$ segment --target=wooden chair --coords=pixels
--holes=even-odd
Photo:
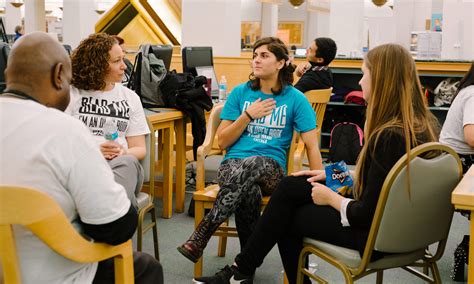
[[[145,158],[140,162],[144,169],[144,182],[148,184],[149,193],[142,191],[137,195],[138,213],[137,240],[137,251],[142,251],[143,235],[151,229],[153,233],[154,249],[155,258],[159,261],[159,249],[156,214],[156,209],[154,203],[154,197],[155,193],[154,189],[155,181],[155,171],[155,162],[149,157],[155,157],[156,143],[156,138],[153,132],[146,136],[146,141],[147,153]],[[146,213],[150,214],[151,220],[147,225],[144,225],[144,221]],[[149,129],[153,129],[148,118],[147,119]]]
[[[222,154],[221,151],[216,150],[217,141],[216,136],[217,129],[220,123],[220,114],[224,104],[215,105],[211,113],[207,124],[206,135],[204,142],[197,150],[196,177],[196,191],[193,196],[195,203],[195,226],[196,228],[204,217],[205,210],[212,208],[219,190],[219,186],[215,184],[205,187],[205,158],[217,154]],[[220,226],[213,236],[219,236],[218,256],[225,256],[227,237],[238,237],[237,232],[235,227],[228,227],[228,221]],[[300,155],[295,154],[296,148],[296,140],[299,134],[294,132],[290,149],[288,153],[287,168],[288,173],[296,171],[301,162],[293,158]],[[194,265],[194,276],[198,277],[202,275],[203,257]],[[263,210],[271,197],[266,196],[262,198],[261,207]]]
[[[0,217],[0,258],[3,269],[5,283],[21,283],[20,270],[12,225],[21,225],[32,231],[36,236],[57,253],[73,261],[82,263],[97,262],[114,257],[115,269],[115,283],[134,283],[132,240],[116,246],[112,246],[102,243],[93,243],[83,238],[73,227],[58,204],[50,197],[44,193],[30,188],[11,186],[0,186],[0,202],[1,206]]]
[[[328,101],[329,102],[332,91],[332,87],[328,89],[311,90],[304,93],[304,94],[310,103],[314,110],[316,114],[316,118],[318,141],[321,141],[321,130],[327,105]],[[296,153],[301,155],[301,157],[296,157],[298,161],[303,161],[304,157],[306,153],[304,149],[304,143],[299,140]],[[302,165],[298,165],[299,169],[303,166],[309,167],[309,164],[303,163]]]
[[[383,271],[390,268],[400,267],[409,272],[431,283],[441,283],[440,277],[436,262],[440,259],[444,251],[448,236],[454,209],[450,201],[451,193],[458,183],[462,175],[461,163],[457,154],[450,147],[434,142],[421,145],[411,150],[409,161],[405,154],[393,167],[386,178],[381,191],[365,249],[362,258],[357,250],[352,250],[309,238],[304,238],[304,246],[299,258],[297,283],[303,283],[303,274],[307,275],[320,283],[329,283],[320,277],[312,274],[304,267],[307,256],[312,253],[343,271],[346,283],[350,283],[376,271],[377,275],[377,283],[382,283]],[[390,253],[379,260],[371,261],[373,250]],[[410,163],[410,197],[407,190],[407,163]],[[431,254],[427,247],[437,243],[435,254]],[[435,157],[425,155],[434,152],[440,154]],[[428,277],[429,268],[432,272],[433,278]],[[414,267],[423,267],[423,273]]]
[[[317,130],[319,134],[320,135],[326,109],[327,103],[329,102],[332,91],[332,87],[327,89],[311,90],[304,93],[304,94],[312,106],[314,111],[315,111],[316,115]]]

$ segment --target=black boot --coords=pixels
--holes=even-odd
[[[209,240],[214,233],[220,225],[220,223],[215,223],[210,220],[212,218],[207,218],[205,217],[200,223],[188,240],[183,244],[176,249],[187,258],[195,263],[199,260],[203,253],[204,248],[206,247]]]
[[[459,282],[463,282],[465,281],[464,274],[465,270],[465,266],[468,262],[469,256],[469,235],[464,235],[462,242],[458,245],[454,253],[454,266],[453,268],[451,277],[454,281]]]

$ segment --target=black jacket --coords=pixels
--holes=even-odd
[[[175,108],[183,112],[186,116],[190,118],[192,126],[193,144],[193,151],[194,159],[196,160],[197,149],[204,141],[205,136],[206,132],[206,122],[205,117],[204,110],[209,111],[214,107],[210,98],[205,91],[202,86],[198,87],[179,92],[173,99],[174,102],[170,102]]]
[[[310,90],[321,89],[325,89],[329,88],[333,86],[333,76],[331,70],[325,66],[319,66],[312,64],[312,67],[306,71],[294,86],[297,89],[304,93]]]

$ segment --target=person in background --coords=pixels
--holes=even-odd
[[[14,42],[18,40],[24,33],[24,27],[22,25],[18,25],[16,26],[14,32],[15,30]]]
[[[474,112],[471,110],[474,110],[474,63],[472,63],[468,72],[461,81],[448,112],[440,135],[440,142],[453,148],[459,155],[461,158],[464,174],[474,162]]]
[[[304,93],[310,90],[331,88],[333,85],[333,78],[332,73],[328,66],[335,57],[337,50],[336,42],[330,38],[321,37],[315,39],[307,49],[306,52],[306,58],[308,62],[299,64],[297,67],[295,72],[298,77],[301,77],[295,85],[297,89]]]
[[[150,133],[144,112],[138,95],[121,84],[126,69],[123,52],[117,41],[111,36],[103,33],[93,34],[83,40],[71,55],[72,65],[72,75],[71,100],[66,112],[83,122],[91,131],[104,157],[108,162],[114,173],[116,181],[124,186],[133,205],[137,207],[136,195],[140,192],[143,181],[143,169],[139,162],[146,154],[145,134]],[[106,132],[110,127],[114,127],[116,137],[107,137]]]
[[[315,113],[308,101],[301,92],[291,86],[295,66],[291,64],[288,49],[280,39],[273,37],[266,37],[257,41],[253,48],[252,72],[249,81],[234,88],[227,100],[221,114],[221,122],[217,130],[220,148],[227,151],[217,173],[220,189],[213,207],[200,223],[186,242],[178,247],[178,251],[193,262],[197,262],[212,235],[220,225],[234,213],[241,248],[243,248],[254,229],[260,214],[261,195],[270,196],[285,173],[287,153],[291,143],[294,129],[299,132],[308,150],[310,169],[323,169],[322,161],[317,142]]]
[[[200,283],[227,283],[231,280],[241,283],[251,283],[256,269],[262,264],[265,257],[277,243],[278,248],[289,283],[296,283],[298,258],[303,246],[303,237],[308,237],[351,249],[357,249],[362,255],[380,194],[385,178],[398,160],[416,146],[428,142],[437,141],[438,121],[429,110],[425,102],[414,60],[408,50],[398,44],[385,44],[370,50],[364,60],[362,68],[363,76],[360,82],[364,97],[368,103],[365,131],[365,143],[359,157],[354,174],[354,199],[345,198],[321,183],[326,180],[325,170],[309,170],[298,172],[282,180],[273,194],[254,231],[243,250],[236,258],[233,266],[227,266],[213,276],[197,278]],[[306,275],[303,283],[312,283]],[[381,257],[380,253],[372,256]]]
[[[461,160],[463,168],[465,174],[474,162],[474,72],[474,63],[472,63],[470,69],[461,81],[447,114],[440,136],[440,142],[453,148],[458,154]],[[463,239],[456,249],[454,255],[454,266],[452,278],[456,281],[464,281],[464,276],[462,267],[467,261],[467,256],[469,253],[469,245],[470,235],[464,235]],[[462,214],[470,218],[469,212],[462,211]]]
[[[113,173],[103,157],[88,129],[79,121],[63,113],[70,100],[71,62],[64,48],[47,34],[42,32],[33,32],[22,37],[14,44],[9,56],[9,64],[5,72],[7,89],[0,96],[0,183],[34,188],[52,197],[62,209],[74,227],[94,241],[116,245],[131,239],[136,229],[138,216],[136,211],[129,200],[123,187],[114,181]],[[113,259],[95,263],[77,263],[61,256],[45,245],[30,231],[20,226],[15,226],[14,232],[21,270],[22,283],[113,283]],[[163,273],[160,263],[149,254],[134,252],[134,261],[135,283],[163,283]],[[17,153],[21,148],[21,156]]]
[[[127,83],[130,79],[131,74],[133,71],[134,66],[133,65],[126,57],[123,58],[123,60],[126,66],[125,75],[122,81],[122,83]],[[126,55],[126,51],[124,46],[125,42],[123,38],[117,35],[112,35],[112,37],[116,39],[119,44],[119,45],[124,53],[124,56]]]

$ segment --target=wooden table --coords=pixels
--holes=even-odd
[[[452,195],[452,202],[455,206],[456,209],[471,210],[471,218],[474,216],[474,166],[471,166],[467,173],[464,176],[453,192]],[[474,283],[474,239],[472,236],[474,236],[474,220],[471,219],[470,225],[470,231],[471,239],[470,237],[469,248],[470,246],[469,253],[468,278],[468,283]]]
[[[186,146],[186,120],[182,112],[175,109],[163,108],[155,108],[154,111],[145,109],[145,113],[152,125],[152,134],[159,130],[162,134],[163,150],[162,154],[163,168],[163,218],[171,218],[172,214],[173,186],[173,165],[172,161],[173,155],[173,136],[176,136],[176,158],[175,162],[176,186],[176,198],[175,211],[179,213],[184,212],[185,180],[185,166],[186,160],[185,156]],[[150,158],[156,161],[156,156]]]

